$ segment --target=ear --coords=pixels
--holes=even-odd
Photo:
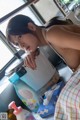
[[[36,31],[36,25],[30,22],[29,24],[28,22],[28,28],[33,31]]]

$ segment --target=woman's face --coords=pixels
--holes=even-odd
[[[36,50],[36,49],[39,45],[39,40],[37,36],[29,33],[21,35],[10,35],[10,38],[13,44],[17,46],[26,51],[28,51],[32,52]]]

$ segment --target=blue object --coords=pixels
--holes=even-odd
[[[56,103],[60,93],[62,89],[65,85],[65,83],[66,82],[62,81],[58,83],[57,84],[56,88],[58,88],[54,90],[52,97],[50,101],[50,103],[52,103],[54,105]]]
[[[46,105],[40,104],[40,106],[38,110],[38,114],[43,118],[48,117],[50,115],[54,114],[55,108],[50,102],[49,104],[45,106]]]
[[[9,79],[10,82],[14,84],[15,83],[19,81],[20,79],[20,78],[15,72]]]
[[[65,85],[65,83],[66,82],[62,81],[56,84],[56,88],[54,89],[50,100],[48,104],[47,105],[43,105],[43,104],[44,103],[40,104],[38,111],[38,114],[43,118],[45,118],[51,115],[54,115],[55,110],[55,106],[60,93],[62,89]],[[46,99],[45,96],[44,99]],[[51,90],[52,90],[52,89],[51,88]]]
[[[11,76],[10,76],[9,80],[14,86],[16,92],[21,101],[32,111],[35,112],[37,112],[39,104],[39,102],[36,92],[26,84],[22,81],[17,73],[15,73]]]

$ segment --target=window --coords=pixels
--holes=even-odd
[[[6,31],[6,27],[8,22],[10,18],[18,14],[21,14],[29,16],[31,19],[32,17],[32,19],[37,25],[41,25],[41,24],[34,14],[32,12],[29,7],[25,7],[27,8],[24,8],[9,18],[0,25],[0,29],[4,34],[5,36]]]
[[[0,14],[0,18],[1,18],[15,9],[19,7],[24,4],[23,0],[5,0],[7,1],[3,0],[0,0],[0,12],[1,10]]]
[[[0,38],[0,70],[11,60],[14,55],[13,54],[9,49],[3,42],[1,36]]]
[[[1,10],[0,15],[1,20],[0,27],[0,32],[1,30],[0,35],[0,79],[4,76],[6,68],[11,64],[12,64],[12,62],[18,58],[15,56],[16,52],[20,54],[18,55],[24,54],[22,53],[24,52],[19,49],[17,50],[8,44],[5,37],[6,33],[6,30],[7,24],[11,17],[16,16],[14,15],[21,14],[26,15],[32,18],[35,23],[36,21],[36,24],[41,25],[41,23],[33,13],[30,8],[26,6],[27,7],[23,6],[26,5],[24,1],[25,0],[9,0],[3,1],[5,0],[0,0],[0,12]],[[15,12],[17,13],[14,12],[17,8],[21,8],[17,11]],[[10,17],[9,15],[10,13]],[[3,19],[4,18],[6,19]]]
[[[35,6],[35,7],[39,12],[45,21],[47,22],[56,15],[58,14],[59,10],[57,6],[55,4],[53,0],[38,0],[40,1],[33,5]],[[45,4],[45,8],[44,6]]]

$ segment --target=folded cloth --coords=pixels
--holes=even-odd
[[[70,81],[69,79],[65,86],[62,90],[57,101],[55,110],[54,119],[55,120],[80,120],[80,66],[77,71],[71,76]]]

